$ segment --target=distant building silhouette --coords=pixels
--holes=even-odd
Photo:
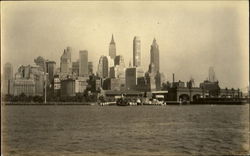
[[[13,68],[11,63],[6,63],[4,66],[3,72],[2,87],[2,93],[5,94],[12,94],[13,90]]]
[[[216,78],[215,74],[214,69],[213,67],[209,67],[209,72],[208,81],[212,82],[216,82],[217,81]]]
[[[144,72],[142,68],[138,67],[129,67],[131,68],[126,68],[125,75],[125,85],[127,90],[137,90],[137,79],[140,78],[144,77]]]
[[[93,62],[88,62],[88,74],[91,75],[93,74]]]
[[[71,47],[66,47],[68,48],[64,49],[64,51],[61,57],[60,61],[60,65],[61,73],[66,74],[70,74],[71,64],[71,54],[72,50]]]
[[[114,65],[118,65],[122,67],[125,67],[125,64],[124,59],[122,55],[117,55],[119,56],[116,56],[114,61]]]
[[[137,36],[135,36],[133,42],[133,65],[134,67],[138,67],[141,66],[141,42],[139,37]]]
[[[46,73],[48,73],[48,75],[49,83],[52,84],[54,80],[54,76],[56,71],[56,62],[54,61],[47,61],[46,64]]]
[[[79,76],[79,60],[75,62],[72,62],[72,73],[76,75],[77,76]]]
[[[84,51],[80,51],[79,54],[79,76],[83,77],[88,76],[88,51],[86,50],[82,50]]]
[[[109,47],[109,56],[113,59],[115,59],[116,55],[116,44],[115,44],[113,35],[112,33],[112,37]]]
[[[35,67],[28,65],[26,66],[21,66],[18,68],[18,72],[15,75],[14,85],[13,86],[14,90],[14,94],[15,96],[19,95],[23,93],[27,96],[32,96],[37,95],[41,96],[43,95],[44,87],[44,81],[45,79],[43,70],[42,72],[39,67]]]
[[[101,56],[99,60],[98,68],[97,71],[97,75],[101,78],[107,78],[109,74],[108,71],[109,73],[109,66],[108,57],[106,56]]]
[[[154,39],[152,45],[151,44],[150,57],[150,63],[153,63],[155,65],[155,69],[156,73],[158,71],[160,71],[159,58],[159,47],[157,43],[156,44],[156,39]]]

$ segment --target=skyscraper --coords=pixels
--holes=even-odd
[[[88,62],[88,74],[91,75],[93,74],[93,62]]]
[[[115,59],[116,55],[116,45],[114,41],[113,35],[112,33],[112,37],[109,47],[109,56],[113,59]]]
[[[56,62],[54,61],[47,61],[46,64],[46,71],[48,74],[49,81],[51,84],[54,80],[54,77],[56,69]]]
[[[124,67],[125,67],[125,64],[123,56],[119,55],[115,57],[114,63],[115,67],[117,65]]]
[[[82,50],[84,51],[80,51],[79,54],[79,76],[85,77],[83,76],[88,76],[88,51],[86,50]]]
[[[98,76],[102,78],[107,78],[109,74],[108,75],[109,69],[108,57],[106,56],[101,56],[99,60],[98,68],[97,73]]]
[[[216,80],[215,71],[214,73],[214,68],[213,67],[209,67],[209,71],[208,75],[209,73],[208,80],[211,82],[215,82]]]
[[[76,75],[77,76],[79,76],[79,60],[78,60],[74,62],[72,62],[72,73]]]
[[[66,47],[68,48],[64,49],[64,51],[61,57],[60,67],[61,69],[61,73],[68,74],[70,73],[71,63],[71,54],[72,50],[71,47]]]
[[[150,57],[151,55],[150,60],[150,64],[154,64],[155,68],[156,73],[157,72],[160,71],[159,60],[159,48],[158,44],[157,44],[155,39],[154,38],[152,45],[151,44]]]
[[[141,42],[139,37],[137,36],[135,36],[133,42],[133,66],[136,67],[137,67],[141,65]]]
[[[12,79],[13,81],[13,68],[11,63],[6,63],[4,66],[3,79],[2,86],[3,86],[2,90],[3,88],[2,92],[5,94],[11,94],[12,92],[13,84]]]

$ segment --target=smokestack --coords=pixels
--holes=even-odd
[[[173,72],[173,82],[175,82],[175,76]]]

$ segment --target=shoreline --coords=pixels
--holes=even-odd
[[[45,102],[40,103],[34,102],[1,102],[1,105],[11,105],[15,106],[20,105],[35,105],[33,106],[40,105],[46,106],[57,105],[73,105],[90,106],[102,106],[97,102],[85,102],[87,103],[79,102],[51,102],[43,103]],[[181,105],[185,106],[192,105],[243,105],[250,104],[247,102],[230,102],[232,101],[224,102],[220,102],[202,103],[195,103],[181,104],[178,102],[174,101],[170,101],[165,104],[167,105]],[[138,106],[163,106],[161,105],[148,104],[145,104],[141,105],[135,105]],[[119,106],[115,104],[111,104],[113,105],[105,105],[108,106]]]

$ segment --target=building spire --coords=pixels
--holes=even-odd
[[[112,38],[110,43],[115,43],[114,40],[113,34],[112,33]]]

